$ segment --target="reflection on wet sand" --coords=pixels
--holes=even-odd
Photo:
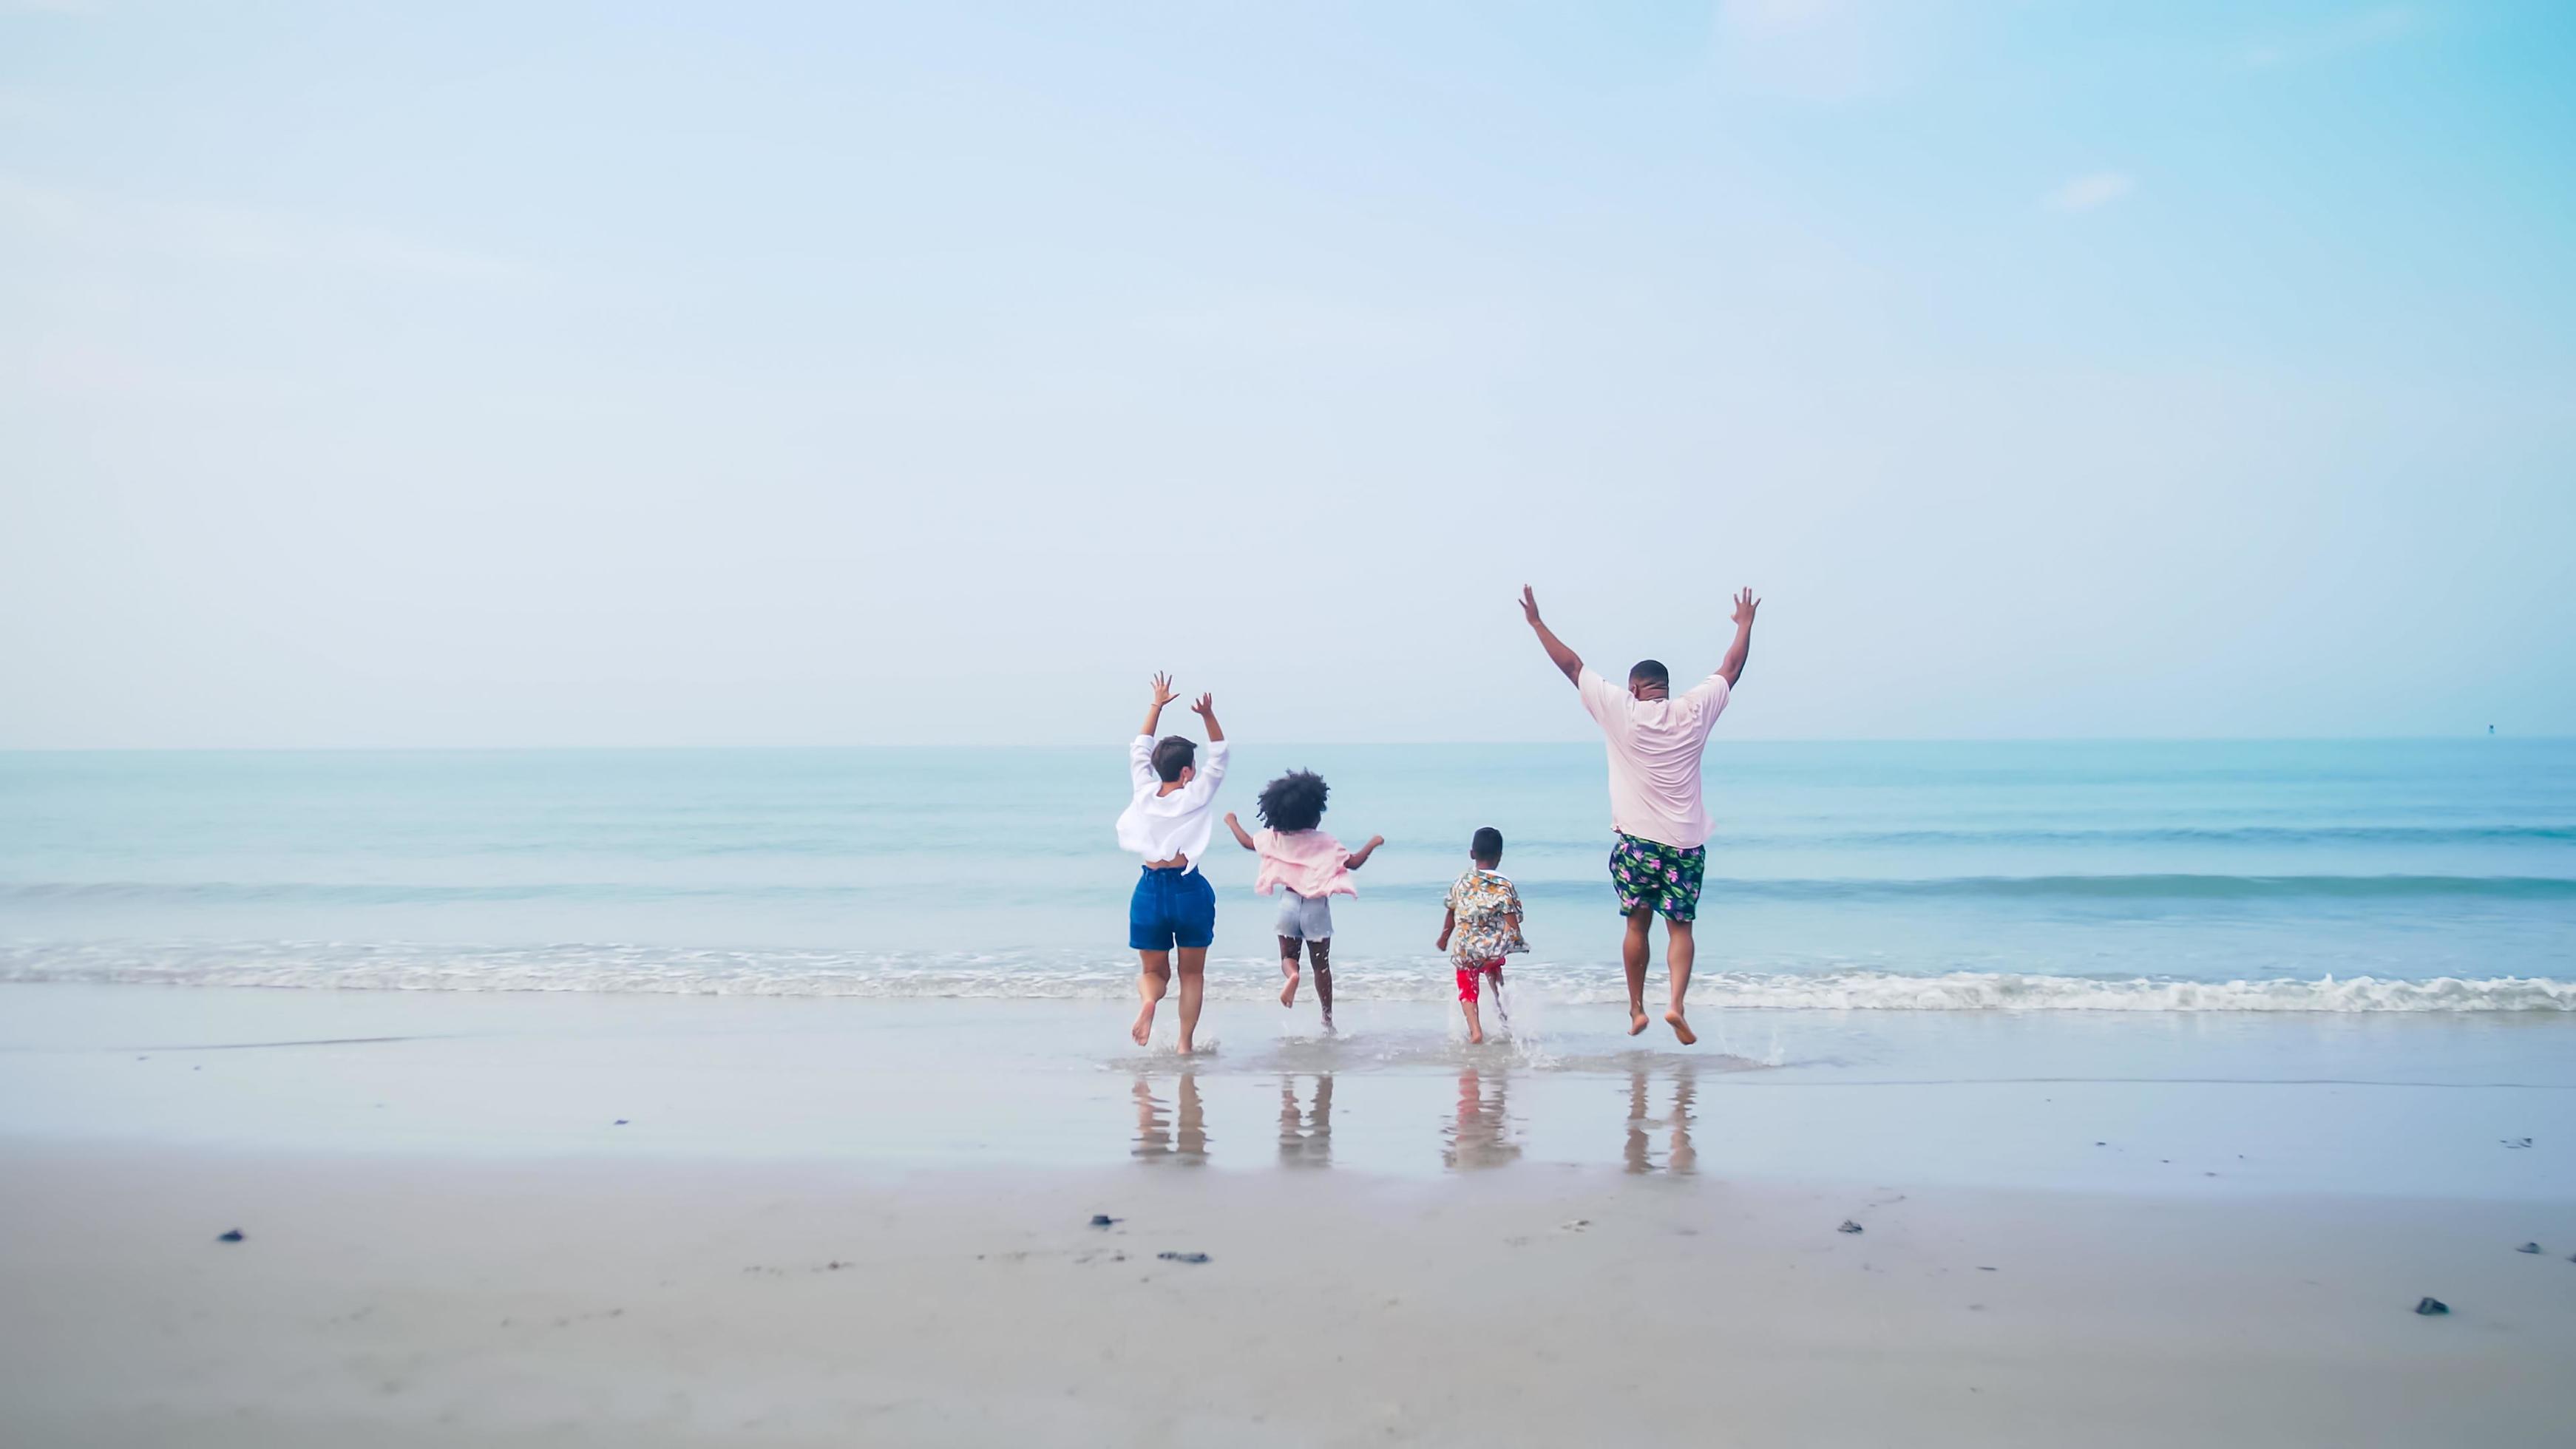
[[[1696,1068],[1686,1063],[1674,1067],[1670,1112],[1660,1119],[1650,1115],[1650,1075],[1644,1068],[1632,1068],[1630,1075],[1630,1102],[1626,1133],[1625,1158],[1626,1171],[1635,1175],[1662,1171],[1684,1176],[1695,1174],[1697,1154],[1690,1135],[1695,1114]],[[1656,1146],[1648,1129],[1656,1127],[1668,1128],[1667,1151],[1663,1162],[1656,1161]]]
[[[1173,1161],[1194,1167],[1206,1164],[1209,1140],[1205,1129],[1203,1108],[1195,1073],[1184,1070],[1176,1081],[1177,1115],[1167,1115],[1166,1103],[1154,1093],[1150,1079],[1142,1074],[1135,1079],[1133,1095],[1137,1111],[1137,1132],[1132,1155],[1146,1164]]]
[[[1507,1105],[1508,1074],[1496,1074],[1489,1095],[1477,1069],[1470,1067],[1461,1070],[1458,1087],[1458,1101],[1454,1121],[1444,1126],[1442,1161],[1451,1169],[1495,1167],[1515,1161],[1522,1155],[1522,1145],[1512,1140]]]
[[[1283,1075],[1280,1080],[1280,1160],[1283,1166],[1329,1166],[1331,1158],[1331,1116],[1334,1079],[1330,1072],[1316,1075],[1310,1106],[1301,1113],[1293,1076]]]

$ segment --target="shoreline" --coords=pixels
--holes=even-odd
[[[1353,1001],[1329,1041],[1302,1014],[1231,1007],[1210,1018],[1217,1050],[1194,1060],[1123,1045],[1127,1003],[424,994],[0,985],[0,1372],[0,1440],[105,1445],[987,1444],[1707,1443],[2042,1445],[2556,1443],[2576,1413],[2576,1061],[2564,1017],[1785,1012],[1702,1022],[1697,1052],[1620,1036],[1616,1012],[1535,1012],[1527,1041],[1468,1049],[1434,1005]]]
[[[550,1161],[10,1144],[0,1196],[0,1281],[19,1308],[0,1330],[0,1417],[26,1442],[244,1445],[490,1443],[1049,1443],[1706,1442],[1710,1433],[1788,1443],[2064,1443],[2073,1424],[2088,1444],[2551,1444],[2576,1408],[2564,1355],[2576,1339],[2576,1262],[2512,1250],[2534,1232],[2576,1239],[2569,1205],[2316,1198],[2197,1202],[2016,1190],[1723,1182],[1575,1168],[1410,1181],[1346,1171],[1211,1175],[1171,1165],[886,1171],[868,1164]],[[2428,1293],[2453,1306],[2439,1319],[2409,1311]]]

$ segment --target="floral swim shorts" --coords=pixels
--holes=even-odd
[[[1692,923],[1702,885],[1706,854],[1704,846],[1685,849],[1619,832],[1608,861],[1622,916],[1630,916],[1641,910],[1660,911],[1670,922]]]

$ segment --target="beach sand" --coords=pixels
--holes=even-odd
[[[2433,1080],[2498,1052],[2485,1023],[2424,1023],[2406,1055],[2425,1082],[2184,1081],[2166,1044],[2088,1079],[1923,1081],[1918,1058],[1962,1022],[1845,1028],[1906,1038],[1877,1062],[1686,1063],[1560,1031],[1572,1067],[1447,1047],[1430,1019],[1375,1018],[1351,1050],[1249,1032],[1203,1064],[1039,1045],[1116,1024],[1119,1007],[483,998],[17,987],[0,1002],[0,1441],[40,1445],[1056,1443],[2559,1444],[2576,1415],[2576,1202],[2562,1165],[2573,1094],[2556,1082]],[[2085,1027],[2022,1026],[1980,1064],[2102,1054]],[[2271,1023],[2264,1054],[2292,1065],[2388,1044]]]

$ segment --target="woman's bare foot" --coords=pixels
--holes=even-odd
[[[1132,1028],[1131,1035],[1136,1044],[1141,1047],[1149,1044],[1154,1023],[1157,1003],[1147,1002],[1143,1006]]]
[[[1282,967],[1286,980],[1280,998],[1282,1007],[1293,1007],[1301,976],[1299,969],[1295,963],[1283,960]]]
[[[1649,1026],[1649,1019],[1642,1010],[1631,1008],[1631,1024],[1628,1035],[1634,1036],[1643,1033]]]
[[[1664,1014],[1664,1020],[1673,1030],[1679,1041],[1685,1045],[1696,1045],[1697,1038],[1680,1009],[1675,1007]],[[1642,1029],[1644,1022],[1642,1016],[1638,1020],[1639,1029]]]

